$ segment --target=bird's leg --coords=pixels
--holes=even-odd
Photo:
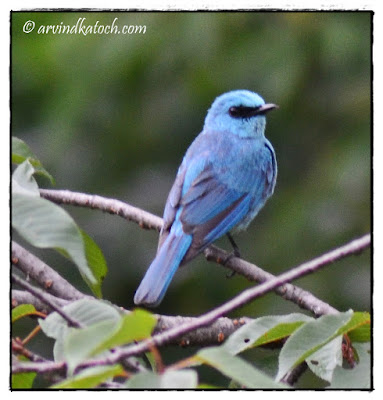
[[[233,248],[233,250],[228,256],[224,262],[224,265],[227,265],[226,264],[231,258],[236,257],[240,258],[240,252],[239,247],[238,247],[230,233],[228,233],[226,234]],[[228,278],[232,278],[235,274],[235,271],[233,271],[229,274],[225,276]]]
[[[241,258],[239,247],[238,247],[230,233],[228,233],[226,234],[233,248],[233,251],[232,255],[238,258]]]

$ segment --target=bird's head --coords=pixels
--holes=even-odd
[[[229,131],[242,137],[252,137],[263,136],[266,122],[265,115],[267,112],[278,107],[276,104],[266,104],[264,100],[258,94],[245,90],[237,90],[223,94],[216,98],[208,112],[205,121],[204,129],[212,129],[220,131]]]

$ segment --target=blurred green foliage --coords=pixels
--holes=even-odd
[[[321,254],[369,231],[371,221],[371,12],[180,12],[13,12],[11,18],[12,134],[24,140],[55,179],[58,188],[98,194],[119,199],[160,215],[180,162],[188,146],[201,130],[206,112],[215,97],[226,91],[243,88],[258,92],[266,101],[278,104],[280,109],[268,115],[267,136],[276,150],[279,172],[275,194],[246,232],[236,238],[244,258],[276,274]],[[68,211],[102,249],[109,269],[103,288],[104,297],[124,307],[132,307],[134,292],[156,251],[157,233],[141,230],[137,225],[97,211],[67,207]],[[242,277],[225,278],[227,271],[206,261],[202,256],[178,272],[157,312],[167,314],[198,315],[231,298],[251,284]],[[343,260],[318,273],[300,280],[297,284],[341,310],[370,310],[371,254],[368,250],[361,255]],[[117,25],[146,25],[146,34],[37,34],[38,27],[44,25],[75,25],[79,18],[85,18],[84,25],[112,25],[114,18]],[[238,311],[235,315],[258,316],[296,311],[296,307],[272,294]],[[33,251],[82,289],[74,267],[54,253]],[[27,20],[35,21],[35,30],[28,34],[22,31]],[[216,244],[231,249],[224,237]],[[48,180],[39,180],[43,186],[50,187]]]

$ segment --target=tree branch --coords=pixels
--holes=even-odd
[[[75,320],[67,314],[59,307],[48,297],[46,293],[39,289],[34,287],[22,279],[17,276],[16,274],[12,273],[12,281],[35,296],[41,301],[45,303],[67,321],[70,325],[74,327],[80,328],[83,326],[79,322]]]
[[[54,202],[60,204],[69,204],[77,206],[87,207],[100,210],[121,216],[128,220],[138,223],[140,227],[147,229],[153,229],[160,230],[162,226],[162,219],[159,217],[120,201],[109,198],[64,190],[54,190],[40,189],[41,196]],[[228,260],[229,253],[213,245],[212,245],[203,252],[208,261],[212,261],[225,266],[252,281],[256,281],[262,283],[274,278],[274,275],[265,271],[257,266],[242,259],[233,257]],[[289,284],[276,288],[276,293],[285,299],[293,302],[302,308],[310,311],[316,316],[327,314],[334,314],[338,311],[328,304],[317,298],[312,294],[296,286]]]
[[[32,352],[24,347],[24,345],[20,339],[16,338],[17,339],[12,339],[12,352],[18,354],[22,355],[30,360],[30,361],[35,362],[42,362],[47,361],[47,360],[39,355]],[[17,363],[17,359],[16,357],[16,361]]]
[[[370,235],[366,235],[308,262],[302,264],[288,271],[257,286],[244,291],[229,301],[188,323],[177,326],[162,333],[153,336],[134,345],[121,349],[116,349],[113,354],[101,360],[92,360],[88,362],[89,366],[102,365],[112,365],[122,360],[127,357],[138,355],[149,350],[154,346],[159,347],[170,342],[175,339],[199,328],[209,325],[222,316],[234,310],[292,280],[304,276],[348,255],[361,251],[370,245]]]
[[[153,229],[160,231],[163,223],[161,218],[143,210],[118,200],[104,197],[65,190],[58,190],[40,189],[40,194],[41,196],[58,204],[66,204],[85,207],[99,210],[120,216],[130,221],[136,222],[141,228],[148,229]]]
[[[36,309],[47,313],[63,307],[73,301],[84,297],[94,298],[84,294],[73,287],[70,283],[65,280],[50,267],[38,258],[13,241],[12,258],[14,263],[27,275],[35,279],[44,286],[47,279],[52,281],[50,288],[55,288],[54,293],[61,297],[55,297],[53,294],[45,293],[45,298],[55,305],[56,308],[49,307],[46,302],[42,301],[30,292],[13,289],[11,294],[12,298],[12,306],[14,307],[20,304],[30,304],[34,305]],[[195,331],[170,343],[183,346],[212,345],[220,343],[241,326],[252,319],[244,317],[236,319],[222,318],[218,320],[211,326],[200,331]],[[165,316],[156,314],[156,317],[158,321],[154,331],[156,333],[169,329],[180,324],[194,320],[194,317],[172,316]],[[64,297],[71,299],[64,299]]]
[[[203,252],[208,261],[217,263],[234,271],[246,277],[248,280],[263,283],[275,278],[276,276],[247,261],[236,257],[232,257],[228,259],[230,253],[213,245],[212,245]],[[299,287],[289,283],[283,285],[276,288],[275,293],[287,300],[297,304],[300,308],[308,310],[318,317],[327,314],[336,314],[338,310],[316,297],[311,293]]]
[[[63,299],[72,300],[83,298],[85,295],[79,291],[59,274],[41,260],[14,241],[12,241],[12,263],[29,277],[33,279],[48,292]]]
[[[26,291],[19,290],[15,289],[12,289],[11,294],[12,303],[12,307],[15,307],[21,304],[30,304],[34,306],[36,310],[40,311],[46,314],[55,310],[37,298],[32,294]],[[48,293],[45,293],[46,298],[48,298],[51,302],[55,303],[56,307],[61,308],[70,303],[70,301],[59,298],[52,295]]]
[[[215,321],[211,326],[194,331],[175,340],[168,343],[170,345],[178,345],[183,347],[190,346],[209,346],[219,344],[225,340],[235,331],[246,323],[253,321],[253,319],[245,317],[233,319],[222,317]],[[12,301],[12,306],[14,307],[20,304],[33,304],[37,310],[47,313],[54,310],[41,301],[29,292],[13,289],[11,293]],[[172,316],[168,316],[156,314],[157,322],[153,333],[156,334],[188,322],[194,321],[195,317]],[[44,295],[59,308],[71,303],[70,301],[54,297],[48,293]]]
[[[68,367],[64,361],[60,362],[49,361],[39,362],[24,362],[14,361],[12,367],[12,373],[16,373],[33,372],[42,373],[42,374],[55,372],[58,373],[64,373]]]
[[[159,316],[158,322],[155,332],[160,332],[150,338],[125,348],[118,348],[108,357],[96,360],[89,360],[81,364],[79,368],[101,365],[111,365],[125,360],[129,357],[138,355],[153,348],[176,342],[178,338],[183,338],[180,343],[184,345],[190,344],[188,337],[194,338],[191,333],[197,330],[205,329],[204,333],[198,332],[194,340],[199,344],[202,337],[207,333],[215,340],[219,342],[223,341],[226,335],[222,332],[225,325],[229,327],[229,331],[234,327],[236,329],[246,321],[232,321],[222,316],[235,309],[293,280],[313,272],[333,262],[352,254],[359,253],[370,245],[370,235],[366,235],[308,262],[269,280],[256,287],[248,289],[224,304],[197,318],[190,318]],[[17,373],[31,371],[44,373],[48,372],[65,370],[65,363],[44,362],[34,363],[23,363],[17,362],[13,367],[12,372]],[[38,290],[13,275],[13,280],[44,302],[52,306],[46,298],[41,298]],[[213,329],[203,328],[213,324]],[[220,331],[214,334],[216,326]],[[60,309],[53,307],[58,313]],[[162,332],[163,328],[167,330]],[[68,320],[67,316],[63,317]]]
[[[233,319],[223,317],[219,318],[210,325],[193,331],[169,341],[167,344],[176,344],[183,347],[188,346],[206,346],[217,345],[221,343],[229,337],[234,332],[242,326],[254,320],[250,318],[245,317]],[[192,323],[196,321],[197,317],[166,316],[160,315],[156,315],[158,320],[153,333],[155,335],[165,331],[167,331],[184,324]]]

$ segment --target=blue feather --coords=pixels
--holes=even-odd
[[[172,279],[192,241],[192,235],[183,235],[181,225],[177,224],[178,229],[173,229],[159,250],[158,254],[149,267],[140,285],[135,294],[134,301],[137,304],[147,304],[153,306],[159,305]]]

